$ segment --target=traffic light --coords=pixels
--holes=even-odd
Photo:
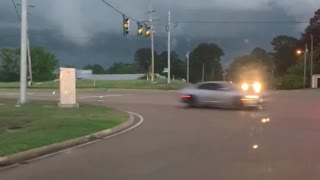
[[[124,16],[123,17],[123,21],[124,35],[127,35],[129,32],[130,25],[130,21],[129,18],[128,18]]]
[[[146,26],[146,29],[145,36],[148,37],[150,36],[152,32],[151,31],[151,27],[150,26]]]
[[[137,30],[138,36],[139,36],[143,34],[144,30],[143,29],[143,24],[142,26],[139,22],[138,25],[138,32]]]

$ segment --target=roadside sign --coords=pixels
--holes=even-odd
[[[164,68],[163,73],[168,73],[168,68]]]

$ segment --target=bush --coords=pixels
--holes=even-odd
[[[292,89],[298,89],[303,88],[303,77],[298,75],[293,74],[289,74],[279,78],[275,79],[274,83],[274,87],[277,89],[287,90]]]

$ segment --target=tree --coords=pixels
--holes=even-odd
[[[138,68],[136,64],[122,63],[114,63],[110,68],[106,70],[106,73],[111,74],[134,74],[139,73]]]
[[[19,49],[13,50],[15,49],[11,49],[3,48],[5,49],[0,49],[0,81],[4,82],[8,82],[19,81],[20,67],[20,62]]]
[[[262,64],[260,59],[256,57],[253,52],[253,54],[240,56],[234,59],[234,60],[230,65],[230,67],[228,71],[229,74],[229,78],[233,81],[237,82],[250,80],[253,81],[259,80],[260,81],[264,80],[266,73],[265,74],[266,69],[264,64],[263,63]]]
[[[186,63],[179,58],[178,54],[174,51],[173,50],[170,54],[171,70],[171,78],[175,77],[176,79],[179,78],[185,78],[186,76]],[[156,72],[162,75],[167,75],[167,73],[163,73],[164,68],[167,68],[168,66],[168,53],[166,50],[159,55],[158,63],[157,61],[156,66]]]
[[[251,55],[255,56],[258,59],[259,63],[260,63],[266,67],[269,72],[271,72],[273,70],[274,66],[273,57],[272,59],[272,54],[268,52],[264,49],[258,47],[256,48],[252,51]]]
[[[303,34],[302,32],[301,44],[301,48],[304,48],[304,44],[307,44],[310,50],[311,42],[311,35],[313,36],[314,44],[314,63],[318,64],[319,67],[320,61],[320,52],[319,54],[320,48],[320,9],[318,9],[314,14],[314,16],[310,19],[309,24],[306,28],[304,32]],[[319,73],[319,71],[316,72]]]
[[[169,67],[166,65],[168,64],[167,61],[168,55],[167,51],[164,51],[159,55],[157,63],[155,63],[155,72],[160,74],[163,75],[168,75],[165,73],[163,73],[164,68],[165,68]]]
[[[309,24],[306,28],[303,34],[302,33],[302,38],[303,44],[305,43],[310,44],[311,40],[311,36],[312,34],[314,38],[314,42],[315,46],[319,45],[320,43],[320,9],[318,9],[314,14],[314,16],[310,19]]]
[[[218,46],[215,44],[211,44],[203,43],[199,45],[190,53],[190,81],[194,83],[194,82],[198,82],[202,80],[202,70],[203,64],[205,68],[204,71],[205,77],[205,81],[214,80],[221,80],[222,78],[222,67],[220,63],[220,59],[224,54],[223,50]]]
[[[151,50],[150,48],[142,48],[137,50],[134,57],[134,61],[138,64],[140,70],[144,72],[151,72],[151,63],[152,59]],[[156,64],[158,61],[158,55],[156,51],[154,51],[154,58],[155,66],[156,68]]]
[[[100,65],[98,64],[96,64],[92,65],[90,64],[83,67],[84,70],[92,70],[92,73],[95,74],[104,74],[105,72],[104,68]]]
[[[277,75],[282,75],[286,73],[289,67],[290,67],[296,64],[298,60],[298,58],[296,55],[296,51],[298,47],[299,41],[298,39],[288,36],[277,36],[277,37],[273,39],[272,44],[274,52],[272,54],[276,68]]]
[[[261,63],[264,63],[270,61],[271,57],[270,59],[270,54],[264,49],[258,47],[254,49],[251,54],[257,58]]]
[[[186,67],[186,62],[181,60],[176,52],[172,51],[174,52],[171,52],[171,76],[173,76],[177,79],[178,78],[182,79],[181,78],[185,79],[186,77],[186,71],[187,65]]]
[[[58,68],[58,61],[53,53],[51,53],[45,50],[44,48],[40,47],[33,47],[31,48],[32,64],[32,70],[33,80],[36,81],[44,81],[53,80],[55,77],[54,71]]]
[[[293,66],[289,68],[286,74],[280,77],[276,78],[274,85],[276,89],[296,89],[303,88],[303,80],[304,70],[303,57],[301,57],[299,62]],[[308,76],[307,75],[306,82],[310,82],[310,77]],[[307,74],[309,74],[309,69],[307,69]],[[305,84],[308,86],[309,83]]]

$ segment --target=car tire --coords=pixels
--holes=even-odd
[[[233,98],[233,108],[234,108],[238,110],[242,110],[244,106],[243,105],[242,100],[241,102],[241,97],[239,96],[237,96]]]
[[[191,95],[191,97],[188,103],[188,107],[193,108],[199,107],[197,106],[199,105],[198,102],[197,97],[193,95]]]

